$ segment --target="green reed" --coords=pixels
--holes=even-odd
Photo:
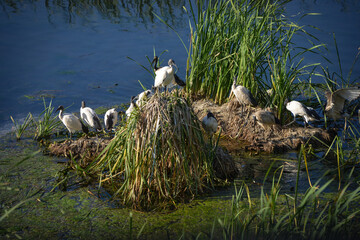
[[[26,118],[25,118],[23,123],[20,123],[14,120],[12,116],[10,116],[11,119],[14,125],[15,131],[16,136],[17,140],[20,140],[22,135],[23,135],[25,131],[32,122],[33,120],[31,112],[30,114],[29,112]]]
[[[176,201],[184,201],[212,187],[213,174],[211,161],[212,151],[205,142],[199,121],[186,100],[172,95],[162,95],[156,94],[140,109],[136,110],[127,121],[127,124],[118,130],[113,140],[86,171],[99,174],[100,184],[108,188],[117,197],[123,200],[124,204],[134,208],[146,210],[168,205],[175,205]]]
[[[315,52],[321,45],[313,46],[309,48],[297,48],[293,42],[295,34],[307,34],[303,27],[289,21],[281,14],[281,4],[268,1],[257,3],[253,1],[239,0],[219,1],[208,1],[206,6],[204,1],[198,1],[197,12],[196,13],[190,1],[190,7],[189,11],[191,40],[188,52],[187,90],[192,94],[198,94],[214,99],[218,104],[227,101],[234,77],[238,78],[237,83],[247,87],[263,106],[279,106],[279,117],[282,113],[284,99],[290,99],[296,88],[295,80],[306,75],[306,69],[317,64],[302,65],[302,55],[307,52]],[[274,88],[272,99],[269,103],[270,98],[266,93],[267,88]]]
[[[36,127],[36,129],[34,139],[39,140],[50,137],[54,132],[57,127],[59,126],[60,122],[57,118],[57,115],[53,116],[54,108],[52,105],[52,101],[51,99],[48,106],[44,98],[43,100],[44,108],[44,109],[40,114],[38,118],[38,119],[33,121]]]

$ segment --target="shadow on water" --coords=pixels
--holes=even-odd
[[[146,26],[149,23],[154,24],[157,19],[153,12],[159,12],[166,22],[174,26],[176,26],[184,22],[183,19],[184,12],[181,11],[182,7],[186,4],[185,0],[178,1],[176,0],[164,0],[158,1],[144,0],[128,1],[121,0],[117,1],[109,0],[95,1],[83,0],[79,1],[69,0],[46,0],[45,5],[48,15],[48,22],[55,24],[57,20],[57,15],[60,15],[64,22],[69,24],[73,24],[80,19],[84,22],[92,22],[91,16],[96,12],[104,19],[108,19],[111,23],[118,24],[136,19]],[[3,11],[8,16],[12,13],[19,13],[26,4],[30,4],[33,11],[36,11],[39,1],[31,0],[27,2],[9,0],[11,1],[0,1]]]

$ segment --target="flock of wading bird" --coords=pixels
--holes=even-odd
[[[158,57],[155,56],[151,64],[155,74],[155,78],[154,85],[151,90],[147,90],[136,96],[131,97],[130,105],[125,114],[128,119],[135,108],[143,106],[146,101],[160,88],[165,88],[165,93],[167,88],[177,85],[183,88],[186,84],[176,75],[174,67],[178,68],[175,63],[171,58],[168,62],[168,66],[158,67]],[[59,111],[59,118],[66,127],[70,133],[70,139],[73,132],[81,131],[88,133],[88,126],[99,132],[103,130],[100,119],[93,109],[85,106],[85,102],[83,100],[80,110],[80,116],[86,125],[77,117],[72,114],[64,113],[64,108],[61,104],[56,111]],[[345,102],[354,100],[360,97],[360,86],[340,89],[333,92],[326,92],[325,95],[327,100],[324,114],[335,121],[345,117],[345,124],[344,128],[346,129],[346,119],[351,116],[345,112]],[[310,121],[319,121],[320,117],[314,109],[294,100],[286,103],[286,107],[292,114],[295,119],[286,126],[295,122],[297,116],[303,117],[305,128]],[[236,85],[236,79],[235,77],[231,91],[235,96],[241,106],[241,113],[243,113],[245,107],[249,106],[253,107],[257,107],[257,101],[246,87],[240,85]],[[252,116],[253,120],[265,129],[279,123],[273,112],[261,109],[255,112]],[[202,120],[203,128],[212,136],[217,131],[218,125],[216,117],[209,110],[207,114]],[[105,129],[111,132],[118,120],[118,115],[124,112],[118,111],[114,108],[107,110],[104,116]],[[360,109],[359,111],[359,119],[360,117]]]

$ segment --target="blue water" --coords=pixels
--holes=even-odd
[[[147,89],[153,85],[153,77],[135,62],[128,59],[127,56],[138,61],[141,65],[149,66],[146,56],[152,58],[154,49],[158,55],[164,50],[163,59],[174,58],[179,68],[179,76],[185,80],[185,68],[187,54],[177,35],[154,16],[153,11],[176,29],[187,45],[189,37],[188,18],[182,7],[188,7],[187,1],[165,0],[153,2],[149,1],[102,1],[102,4],[95,5],[86,1],[71,6],[68,1],[0,1],[0,133],[8,131],[12,125],[9,116],[12,115],[16,119],[22,119],[31,111],[35,116],[43,110],[42,95],[54,97],[53,105],[71,106],[68,111],[79,112],[81,100],[85,100],[88,106],[95,108],[102,106],[111,106],[129,101],[131,96],[139,93],[142,89],[139,80]],[[321,62],[335,72],[339,71],[332,33],[335,33],[344,73],[348,72],[360,46],[360,3],[356,1],[338,1],[334,0],[312,1],[292,1],[286,5],[285,15],[293,21],[298,21],[303,14],[310,12],[322,13],[321,15],[302,18],[299,23],[303,25],[314,25],[322,30],[309,30],[327,45],[328,50],[323,54],[335,64],[331,65],[317,55],[311,54],[305,59],[305,63]],[[353,70],[352,80],[360,77],[360,67],[359,62]],[[303,38],[296,44],[308,46]]]

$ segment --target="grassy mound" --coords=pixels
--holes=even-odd
[[[120,128],[114,138],[90,167],[90,171],[98,173],[100,178],[100,182],[111,188],[115,195],[121,198],[125,204],[137,209],[147,210],[163,204],[174,203],[179,200],[183,201],[191,198],[213,186],[213,161],[216,151],[205,141],[199,120],[193,112],[191,106],[185,99],[172,96],[162,96],[155,94],[142,108],[135,111],[128,120],[126,125]]]

